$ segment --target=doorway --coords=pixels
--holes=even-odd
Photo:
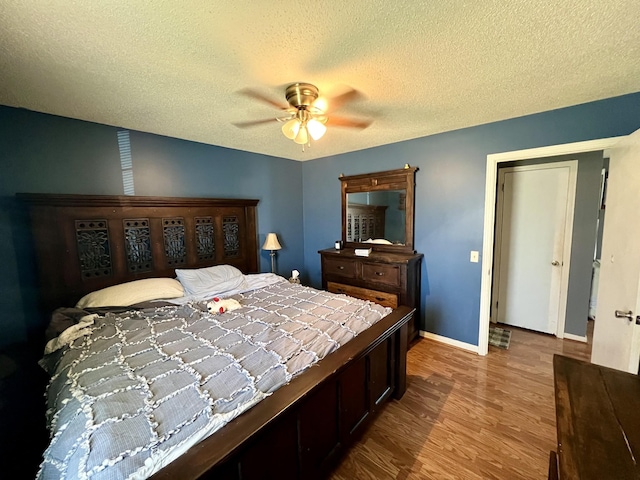
[[[636,130],[614,146],[609,153],[609,172],[606,199],[606,221],[603,233],[600,274],[593,346],[591,362],[637,375],[640,362],[640,289],[640,251],[637,240],[640,229],[640,169],[637,164],[640,157],[640,130]]]
[[[610,138],[523,150],[487,155],[486,172],[483,247],[482,256],[482,271],[478,347],[478,355],[484,355],[488,354],[489,327],[491,312],[491,293],[493,281],[494,243],[497,190],[497,180],[498,166],[503,166],[510,162],[516,165],[533,158],[539,159],[564,155],[569,155],[607,150],[616,144],[623,137],[614,137]],[[557,338],[569,337],[562,332]]]
[[[491,321],[545,333],[561,336],[564,330],[571,252],[574,209],[578,164],[577,160],[500,168],[498,172],[498,191],[494,258]]]

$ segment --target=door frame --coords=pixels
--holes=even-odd
[[[556,300],[550,300],[550,308],[557,309],[557,321],[555,327],[555,335],[559,338],[564,338],[564,332],[566,316],[567,295],[569,280],[570,262],[575,204],[577,182],[578,160],[565,160],[565,161],[538,163],[524,166],[518,165],[506,167],[512,171],[517,172],[536,170],[543,168],[556,168],[569,167],[569,173],[567,191],[567,200],[564,229],[562,251],[563,264],[559,281],[560,297]],[[496,280],[493,284],[491,298],[497,295],[500,281],[499,274],[499,267],[501,259],[501,245],[500,236],[503,220],[499,217],[496,221],[494,244],[494,270],[496,274]],[[504,205],[504,200],[501,195],[497,194],[496,207],[496,212],[500,212]],[[496,179],[500,180],[500,172],[498,168]]]
[[[517,162],[531,159],[576,154],[594,151],[606,150],[614,146],[623,136],[592,140],[499,153],[487,155],[485,191],[484,224],[483,239],[481,288],[478,343],[478,354],[485,356],[488,352],[488,346],[493,260],[495,213],[497,194],[497,174],[498,164],[505,162]]]

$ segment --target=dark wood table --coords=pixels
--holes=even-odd
[[[640,376],[604,367],[556,354],[553,360],[558,444],[557,457],[558,477],[562,480],[573,480],[640,479],[640,393]],[[550,478],[553,478],[553,465],[550,465]],[[553,451],[550,462],[554,461]]]

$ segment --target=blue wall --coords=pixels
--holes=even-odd
[[[123,189],[116,128],[112,127],[6,107],[0,107],[0,155],[2,171],[0,178],[0,263],[4,271],[0,278],[0,312],[0,347],[33,338],[36,344],[40,338],[47,318],[37,310],[36,267],[30,242],[28,221],[24,209],[13,197],[18,192],[98,194],[122,195]],[[138,132],[130,133],[136,195],[255,198],[259,200],[257,218],[260,245],[268,232],[277,232],[283,248],[278,254],[278,273],[288,276],[293,268],[301,269],[303,264],[302,205],[302,164],[298,162]],[[261,271],[270,271],[270,259],[267,252],[260,251]]]
[[[579,162],[574,215],[572,246],[570,260],[570,270],[568,283],[565,332],[587,338],[587,321],[589,314],[593,261],[595,256],[597,233],[597,224],[600,207],[600,190],[602,170],[604,161],[602,152],[589,152],[580,156]]]
[[[469,263],[469,251],[474,250],[482,251],[486,158],[488,154],[624,135],[640,128],[640,92],[610,99],[445,133],[332,157],[305,162],[302,170],[303,182],[305,246],[305,270],[312,285],[321,286],[321,276],[318,250],[329,247],[341,236],[340,172],[348,175],[400,168],[406,163],[419,167],[416,178],[415,249],[425,255],[422,273],[422,310],[421,329],[474,345],[478,345],[481,263]]]
[[[628,134],[640,127],[640,93],[446,133],[303,163],[132,131],[131,142],[136,195],[232,197],[259,198],[258,219],[259,243],[269,231],[277,232],[283,247],[278,256],[278,273],[288,276],[293,268],[303,271],[303,280],[320,287],[319,249],[330,247],[341,236],[340,173],[355,174],[403,167],[405,163],[419,167],[416,177],[416,249],[425,255],[422,274],[423,329],[471,344],[477,344],[480,290],[480,264],[469,263],[469,250],[482,250],[485,168],[486,154]],[[0,263],[2,267],[0,305],[0,347],[41,335],[44,321],[36,308],[36,271],[25,212],[13,198],[16,192],[123,194],[116,128],[7,107],[0,107]],[[270,270],[268,253],[261,252],[261,271]]]

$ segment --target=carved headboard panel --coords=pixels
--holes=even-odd
[[[33,236],[37,254],[42,306],[49,311],[61,306],[72,306],[86,293],[112,285],[148,277],[175,277],[175,268],[196,268],[222,264],[233,265],[245,273],[258,273],[258,246],[256,226],[256,207],[259,200],[232,199],[111,196],[27,194],[17,194],[18,198],[26,202],[30,210]]]

